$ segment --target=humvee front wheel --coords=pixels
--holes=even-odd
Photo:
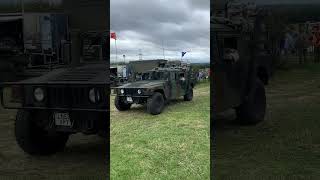
[[[125,111],[130,109],[131,108],[131,104],[127,103],[124,101],[123,100],[121,97],[117,96],[116,95],[115,102],[115,107],[120,111]]]
[[[22,150],[31,155],[48,155],[53,154],[59,151],[63,150],[70,135],[66,133],[50,133],[37,125],[35,122],[35,120],[40,118],[37,111],[32,112],[24,110],[19,110],[16,115],[15,128],[15,134],[16,140],[18,144],[22,149]]]
[[[266,100],[265,89],[263,84],[260,80],[256,80],[254,93],[251,98],[245,102],[237,108],[236,107],[237,117],[241,122],[241,123],[248,124],[255,124],[260,122],[264,120],[265,115],[266,111]]]
[[[188,94],[184,95],[184,101],[192,101],[193,97],[193,88],[189,88],[191,89],[186,93]]]
[[[165,102],[164,98],[162,94],[158,92],[155,92],[152,97],[148,98],[147,103],[147,109],[148,113],[152,114],[153,115],[157,115],[161,113],[164,107]]]

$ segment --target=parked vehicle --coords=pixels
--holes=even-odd
[[[185,101],[191,101],[193,98],[193,90],[195,83],[194,79],[191,72],[190,68],[172,67],[168,67],[166,68],[155,68],[146,72],[142,74],[141,79],[136,81],[125,84],[114,89],[114,93],[116,94],[115,103],[115,107],[120,111],[129,110],[132,104],[146,104],[147,108],[147,112],[153,115],[160,114],[164,108],[166,103],[178,98],[183,97]]]

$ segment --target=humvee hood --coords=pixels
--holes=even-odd
[[[52,81],[62,81],[66,82],[75,81],[83,81],[92,82],[103,81],[107,81],[107,66],[102,64],[93,64],[89,65],[86,65],[75,68],[70,69],[62,73],[57,76],[53,77],[48,80]]]
[[[30,79],[21,82],[36,83],[59,83],[64,82],[62,83],[79,82],[109,82],[107,67],[105,64],[101,63],[97,64],[86,64],[78,67],[68,68],[63,68],[54,70],[42,76]]]
[[[147,81],[143,80],[145,81],[138,81],[130,83],[128,83],[124,85],[117,87],[120,88],[150,88],[160,86],[161,86],[167,81],[162,80],[152,81]]]

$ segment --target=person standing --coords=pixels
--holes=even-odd
[[[297,51],[299,59],[299,64],[305,63],[306,61],[307,46],[306,43],[307,38],[305,37],[304,32],[300,29],[299,33],[297,37],[297,39],[295,44]]]
[[[314,43],[314,47],[315,49],[314,48],[315,54],[314,61],[315,63],[319,63],[320,59],[320,32],[319,29],[316,33],[315,31]]]
[[[293,39],[290,33],[288,32],[285,33],[284,41],[283,50],[284,54],[283,54],[285,58],[283,62],[284,64],[288,61],[289,55],[290,52],[292,47],[293,41]]]

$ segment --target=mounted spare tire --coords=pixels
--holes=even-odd
[[[153,115],[157,115],[161,113],[164,107],[165,103],[165,102],[164,98],[162,94],[158,92],[155,92],[152,97],[148,98],[147,103],[147,109],[148,113],[149,113]]]
[[[240,122],[244,124],[256,124],[264,120],[266,112],[266,97],[264,84],[260,81],[262,80],[257,79],[254,85],[254,89],[253,93],[243,104],[236,108],[237,117]]]
[[[64,148],[69,137],[68,133],[53,132],[49,132],[42,128],[37,125],[36,121],[43,117],[39,111],[33,111],[19,110],[16,115],[15,128],[15,132],[16,140],[18,144],[22,149],[22,150],[31,155],[50,155],[60,151]]]

